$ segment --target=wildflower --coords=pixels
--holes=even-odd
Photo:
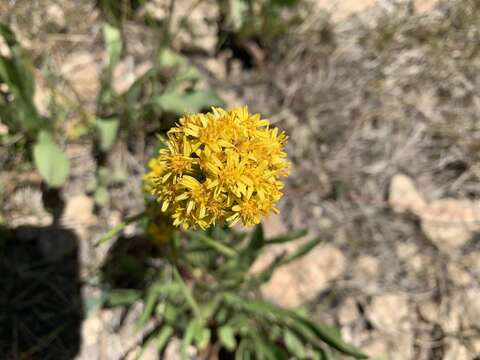
[[[206,228],[214,224],[227,222],[232,225],[240,220],[246,226],[258,224],[262,217],[272,212],[279,213],[275,205],[281,197],[283,184],[279,179],[289,174],[289,166],[284,149],[288,137],[276,128],[270,128],[269,120],[261,119],[260,114],[250,114],[246,106],[228,111],[220,108],[212,108],[211,112],[204,114],[185,115],[168,133],[166,148],[161,150],[157,156],[149,162],[149,172],[144,176],[145,191],[161,202],[161,210],[169,214],[175,226]]]

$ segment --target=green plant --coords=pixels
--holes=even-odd
[[[100,150],[105,153],[110,149],[121,130],[131,133],[140,130],[150,132],[156,132],[167,129],[172,125],[171,121],[173,117],[186,113],[192,113],[207,109],[211,106],[222,105],[222,100],[213,92],[201,86],[204,75],[183,56],[167,47],[161,47],[152,60],[152,65],[147,71],[136,79],[125,91],[118,93],[113,87],[113,69],[121,59],[122,45],[121,29],[105,23],[104,28],[104,41],[108,56],[108,64],[102,81],[102,85],[98,100],[97,120],[96,125]]]
[[[247,107],[229,110],[214,107],[210,113],[185,115],[167,134],[168,138],[160,144],[164,146],[148,163],[149,170],[144,177],[144,191],[150,195],[145,213],[131,218],[108,233],[100,242],[108,240],[129,223],[141,220],[151,244],[158,244],[158,251],[145,251],[146,246],[138,238],[125,241],[141,246],[131,254],[120,252],[118,256],[112,255],[109,262],[115,269],[115,262],[127,272],[122,278],[117,271],[106,271],[104,279],[108,305],[128,305],[139,300],[144,301],[144,308],[137,325],[142,330],[147,324],[156,327],[147,338],[147,342],[154,342],[160,352],[173,336],[182,339],[182,358],[186,359],[190,346],[195,346],[200,356],[207,358],[265,359],[312,358],[331,358],[335,351],[358,358],[365,358],[360,352],[344,342],[336,330],[315,324],[299,313],[276,306],[262,299],[259,287],[269,280],[277,269],[305,255],[320,242],[320,237],[302,243],[294,252],[281,254],[259,272],[252,272],[252,266],[267,247],[295,240],[305,235],[304,231],[287,234],[273,239],[265,239],[260,218],[279,211],[274,206],[282,195],[282,178],[288,174],[289,164],[284,151],[286,136],[258,114],[250,114]],[[246,226],[257,225],[250,234],[233,230],[231,226],[240,221]],[[133,285],[128,286],[114,279],[128,279],[129,274],[137,279]]]
[[[316,238],[304,243],[291,253],[282,253],[263,269],[255,273],[251,271],[251,267],[260,254],[269,246],[296,240],[304,236],[307,231],[297,231],[269,239],[264,238],[262,226],[258,225],[250,234],[219,226],[203,231],[169,232],[167,240],[163,240],[156,261],[146,261],[151,264],[144,278],[150,279],[144,289],[118,288],[109,288],[106,306],[125,306],[141,300],[144,304],[144,309],[137,323],[138,330],[153,324],[154,329],[145,340],[144,348],[149,344],[153,344],[159,352],[163,351],[170,340],[174,337],[181,339],[181,356],[186,360],[188,348],[193,345],[206,359],[211,357],[243,359],[281,359],[296,358],[333,359],[336,352],[358,358],[367,358],[362,353],[342,340],[337,330],[313,323],[299,312],[282,308],[262,299],[258,288],[270,279],[275,270],[305,255],[319,243],[320,239]],[[150,232],[151,239],[155,242],[155,234]],[[168,230],[164,228],[163,236]]]
[[[289,16],[283,16],[284,10],[290,9],[299,4],[300,0],[218,0],[219,8],[223,18],[223,27],[226,31],[234,34],[240,39],[253,39],[267,41],[284,34],[292,26],[299,22],[298,16],[291,15]]]
[[[33,150],[33,160],[41,176],[48,185],[55,188],[60,187],[68,177],[70,167],[68,159],[54,140],[54,119],[48,119],[40,115],[33,101],[34,97],[35,83],[31,65],[25,52],[17,40],[12,30],[4,24],[0,24],[0,35],[5,42],[9,53],[0,55],[0,85],[4,85],[0,93],[0,117],[3,123],[8,127],[9,135],[18,135],[28,144],[34,141]]]

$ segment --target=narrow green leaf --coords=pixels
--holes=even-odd
[[[208,345],[210,341],[211,333],[210,329],[200,325],[198,328],[195,328],[194,335],[194,339],[196,346],[200,349],[205,349]]]
[[[108,57],[108,65],[110,69],[114,67],[120,59],[122,48],[122,42],[121,33],[120,29],[109,24],[105,23],[103,26],[103,37],[106,50]]]
[[[202,75],[200,71],[194,66],[188,66],[185,70],[181,71],[176,75],[174,80],[177,84],[185,81],[189,81],[194,82],[199,80],[202,79]]]
[[[223,103],[217,95],[210,91],[204,90],[195,90],[187,92],[175,91],[168,92],[154,98],[154,104],[158,105],[164,111],[179,115],[186,113],[196,113],[202,110],[210,108],[212,106],[219,106]]]
[[[110,196],[107,188],[103,186],[100,186],[96,188],[96,189],[93,196],[95,203],[101,206],[106,206],[110,199]]]
[[[40,174],[49,186],[54,187],[60,187],[65,182],[68,177],[70,169],[70,163],[62,151],[54,141],[49,133],[45,131],[41,131],[33,148],[33,155],[35,164]]]
[[[169,340],[173,334],[174,330],[171,326],[167,325],[164,325],[158,334],[155,341],[155,347],[158,352],[162,352]]]
[[[163,48],[159,54],[158,59],[158,65],[162,67],[171,67],[185,64],[187,60],[186,59],[185,57],[178,53],[168,48]]]
[[[270,245],[271,244],[278,244],[288,242],[294,240],[300,239],[308,233],[308,230],[304,229],[300,229],[302,230],[295,230],[279,236],[266,240],[266,244]]]
[[[254,332],[249,334],[255,345],[255,350],[258,355],[258,359],[277,360],[287,360],[287,355],[280,347],[275,344],[269,339],[258,332]]]
[[[252,286],[258,287],[260,285],[269,281],[270,281],[271,278],[276,269],[282,265],[286,254],[282,253],[277,256],[274,259],[266,268],[259,273],[252,277],[250,281]]]
[[[263,228],[261,223],[257,225],[256,225],[251,237],[249,248],[255,250],[262,248],[265,243]]]
[[[300,359],[304,359],[306,355],[304,346],[302,342],[299,338],[295,333],[288,329],[284,329],[284,338],[285,344],[288,350],[296,357]]]
[[[140,299],[141,294],[138,290],[130,289],[113,289],[108,296],[108,305],[113,307],[114,306],[130,305]]]
[[[240,266],[244,271],[249,269],[257,257],[259,252],[262,248],[264,246],[265,242],[262,225],[260,222],[254,229],[251,235],[250,240],[247,246],[241,251],[240,256]]]
[[[194,231],[190,230],[186,232],[191,236],[199,240],[200,240],[211,247],[219,251],[225,255],[229,257],[233,257],[237,256],[237,252],[233,249],[201,233]]]
[[[148,291],[147,296],[145,303],[144,308],[136,326],[138,330],[142,329],[146,324],[151,317],[154,311],[159,295],[154,286],[151,286]]]
[[[95,243],[95,247],[96,247],[100,245],[109,240],[118,234],[130,224],[140,220],[144,218],[146,214],[145,212],[142,212],[138,214],[125,219],[125,221],[113,227],[106,233]]]
[[[116,139],[118,133],[119,125],[119,118],[105,118],[107,119],[98,118],[96,121],[96,126],[98,134],[99,146],[101,151],[105,152],[111,149]]]
[[[258,359],[254,358],[251,350],[254,346],[251,343],[251,339],[249,338],[243,338],[240,343],[235,353],[235,360],[249,360],[253,359],[257,360]]]
[[[220,340],[222,344],[227,350],[232,351],[235,349],[236,345],[237,345],[233,328],[230,326],[226,325],[221,327],[218,330],[218,335]]]
[[[362,360],[368,357],[362,353],[351,345],[344,342],[336,331],[333,331],[332,328],[319,326],[292,311],[278,307],[270,303],[263,301],[246,299],[232,293],[225,293],[225,300],[235,306],[260,316],[273,316],[278,320],[290,326],[298,332],[314,343],[319,339],[338,351],[351,356]]]
[[[201,323],[203,323],[203,317],[201,313],[200,309],[197,303],[194,298],[190,288],[186,285],[183,279],[179,273],[177,268],[175,267],[174,266],[173,271],[174,275],[176,279],[181,285],[181,289],[184,295],[187,302],[191,308],[196,317],[197,320]]]
[[[194,335],[199,325],[198,319],[194,318],[190,322],[187,327],[181,345],[181,359],[183,360],[187,360],[188,358],[188,350],[190,346],[191,346],[194,339]]]
[[[315,248],[322,240],[320,236],[311,240],[300,246],[294,251],[286,256],[283,260],[281,264],[281,265],[285,265],[292,262],[293,261],[304,256],[309,252]]]

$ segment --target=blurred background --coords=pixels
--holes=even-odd
[[[141,180],[146,163],[158,144],[157,136],[170,128],[182,113],[208,110],[213,104],[228,107],[248,105],[251,112],[260,113],[289,135],[288,153],[293,165],[280,205],[281,215],[265,220],[265,231],[271,236],[293,228],[307,228],[312,235],[321,235],[324,241],[305,258],[280,270],[262,290],[263,295],[281,305],[306,308],[315,320],[338,326],[344,337],[375,359],[456,360],[480,359],[480,201],[480,2],[471,0],[0,0],[0,266],[3,275],[0,281],[0,352],[8,359],[134,359],[140,335],[122,312],[101,308],[102,295],[98,288],[98,270],[107,255],[107,248],[92,246],[104,232],[144,207]],[[167,352],[166,359],[177,359],[175,344]],[[156,354],[146,352],[144,359],[156,359]],[[135,234],[135,227],[128,226],[125,233]]]

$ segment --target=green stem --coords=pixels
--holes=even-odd
[[[173,266],[173,272],[176,279],[181,285],[182,291],[184,294],[186,300],[189,305],[192,309],[193,313],[194,313],[196,318],[203,324],[203,318],[199,307],[194,298],[190,288],[187,285],[184,281],[178,270],[176,266]]]
[[[209,237],[202,234],[197,233],[193,231],[187,231],[188,234],[202,241],[209,246],[219,251],[225,255],[229,257],[235,257],[237,256],[237,252],[233,249],[230,247],[220,243],[213,239]]]
[[[124,229],[130,224],[135,222],[141,219],[145,216],[146,212],[144,211],[140,213],[130,217],[126,218],[122,223],[118,224],[112,228],[106,233],[96,242],[94,246],[96,247],[100,245],[109,240],[120,232]]]

